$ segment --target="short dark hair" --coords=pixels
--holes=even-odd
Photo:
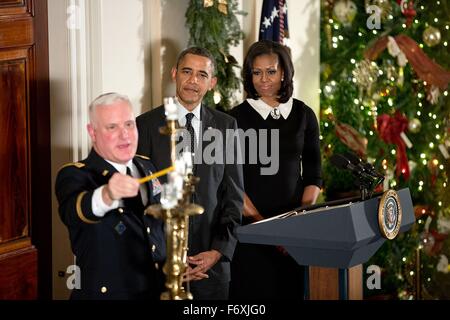
[[[294,68],[289,49],[285,46],[276,42],[266,40],[262,40],[252,44],[250,47],[244,60],[243,71],[244,90],[246,91],[248,98],[257,99],[260,97],[257,92],[253,84],[253,63],[256,57],[263,55],[267,55],[276,54],[278,57],[279,63],[284,73],[284,78],[281,84],[278,101],[281,103],[287,102],[293,94],[293,84]]]
[[[212,68],[213,66],[212,75],[216,74],[215,73],[217,68],[216,61],[214,57],[210,52],[210,51],[205,48],[199,47],[197,47],[193,46],[195,47],[190,47],[184,50],[178,55],[176,63],[177,70],[180,63],[187,54],[189,54],[206,57],[207,58],[212,62]]]

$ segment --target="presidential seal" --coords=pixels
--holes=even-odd
[[[394,239],[398,235],[401,224],[402,216],[402,211],[399,198],[397,193],[393,190],[387,190],[382,196],[380,200],[378,211],[378,220],[381,233],[384,237],[390,240]]]

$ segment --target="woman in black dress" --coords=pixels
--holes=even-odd
[[[243,216],[243,225],[271,217],[305,205],[314,204],[319,194],[322,181],[318,123],[313,110],[301,101],[292,98],[294,69],[289,50],[283,45],[270,41],[260,41],[253,44],[246,55],[243,68],[244,88],[248,96],[245,101],[231,110],[230,114],[237,119],[238,127],[244,130],[255,129],[258,134],[258,147],[265,128],[267,132],[267,147],[270,158],[279,157],[279,167],[275,174],[263,175],[261,169],[270,165],[261,163],[259,156],[256,164],[250,163],[249,153],[256,145],[246,141],[245,148],[244,178],[245,192]],[[232,262],[230,295],[230,299],[301,299],[303,295],[303,285],[304,271],[281,247],[238,243]],[[278,148],[271,145],[271,131],[279,133]]]

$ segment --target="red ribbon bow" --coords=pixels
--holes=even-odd
[[[397,176],[403,175],[406,181],[409,179],[410,174],[407,155],[406,152],[406,145],[401,137],[401,133],[405,131],[408,126],[408,119],[397,111],[396,114],[392,117],[386,114],[383,114],[377,117],[377,123],[378,131],[379,135],[384,142],[396,145],[397,159],[396,172]]]

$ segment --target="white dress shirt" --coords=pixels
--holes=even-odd
[[[112,204],[108,206],[103,200],[102,195],[103,185],[95,190],[92,199],[92,208],[93,214],[98,217],[102,217],[109,211],[117,208],[124,205],[122,200],[113,200]],[[130,168],[131,174],[134,178],[140,178],[139,172],[137,168],[131,160],[126,164],[122,164],[116,163],[108,160],[104,160],[109,163],[120,173],[125,175],[127,174],[126,169],[128,167]],[[148,198],[146,189],[144,184],[140,184],[140,192],[143,203],[146,204]]]
[[[201,121],[200,123],[201,113],[201,103],[194,108],[191,112],[186,109],[185,107],[178,103],[177,102],[178,120],[179,125],[184,127],[186,124],[186,114],[191,113],[195,114],[194,115],[191,122],[194,129],[197,145],[199,141],[200,127]]]
[[[261,99],[256,100],[252,99],[246,99],[246,100],[261,116],[265,121],[269,115],[269,114],[275,109],[266,103]],[[285,120],[288,117],[292,109],[293,103],[293,99],[292,97],[285,103],[280,103],[278,107],[275,107],[280,111],[281,117],[282,115]]]

